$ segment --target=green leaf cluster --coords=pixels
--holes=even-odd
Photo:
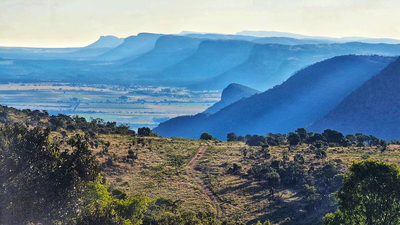
[[[348,169],[348,173],[343,176],[343,185],[336,194],[339,206],[336,212],[325,215],[324,220],[324,225],[348,224],[383,225],[400,224],[400,169],[397,164],[390,164],[378,160],[354,161]]]

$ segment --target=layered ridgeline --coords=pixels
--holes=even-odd
[[[124,42],[124,38],[119,38],[114,36],[108,35],[110,36],[102,36],[95,42],[74,52],[67,54],[62,54],[64,55],[56,58],[67,59],[77,59],[79,60],[92,58],[109,51],[115,48]]]
[[[211,115],[202,113],[194,116],[185,116],[175,118],[160,124],[154,131],[163,136],[170,136],[198,138],[202,132],[208,132],[220,139],[225,139],[227,134],[231,132],[242,135],[253,133],[263,134],[269,132],[275,132],[286,133],[294,130],[299,127],[304,127],[311,124],[329,112],[349,94],[379,72],[396,58],[391,57],[373,56],[360,56],[350,55],[337,57],[317,63],[298,72],[282,84],[264,92],[234,103]]]
[[[268,31],[248,31],[244,31],[238,32],[234,35],[243,36],[251,36],[263,38],[264,37],[285,37],[302,40],[309,40],[324,41],[337,43],[354,42],[359,42],[377,44],[381,43],[388,44],[400,44],[400,40],[387,38],[376,38],[354,37],[348,37],[336,38],[317,36],[309,36],[298,34],[286,32]]]
[[[392,63],[377,75],[373,77],[348,96],[330,112],[309,128],[314,131],[320,131],[328,127],[346,133],[358,132],[371,134],[378,137],[388,140],[392,139],[394,140],[400,137],[400,61],[400,57],[396,61]]]
[[[255,94],[260,93],[260,91],[238,84],[234,83],[231,84],[223,90],[221,97],[221,100],[210,107],[206,110],[205,109],[204,113],[210,113],[212,114],[217,112],[223,108],[237,101],[251,96]]]
[[[60,59],[78,60],[85,59],[99,55],[104,53],[116,47],[122,43],[124,39],[109,35],[110,36],[102,36],[97,40],[93,43],[87,46],[79,48],[35,48],[13,47],[0,47],[0,56],[9,59],[41,60]]]
[[[158,38],[153,49],[135,59],[129,61],[122,66],[123,68],[133,70],[135,71],[135,74],[146,74],[160,72],[164,69],[173,65],[187,58],[195,53],[200,43],[203,39],[192,38],[188,37],[171,35],[166,35]]]
[[[53,52],[57,57],[45,59],[53,59],[67,57],[71,62],[43,60],[37,55],[33,54],[34,50],[29,50],[27,54],[39,60],[16,60],[4,61],[0,63],[1,81],[10,81],[23,82],[28,79],[38,81],[89,82],[87,83],[98,82],[114,84],[130,84],[168,86],[184,86],[191,89],[204,90],[221,90],[232,83],[237,83],[260,90],[265,90],[283,82],[297,71],[309,65],[338,55],[353,54],[378,54],[387,56],[400,55],[400,45],[355,43],[333,44],[313,44],[291,45],[269,44],[255,44],[258,43],[284,41],[288,44],[299,43],[310,40],[302,39],[271,37],[263,38],[244,36],[204,34],[195,36],[202,39],[192,37],[142,33],[137,35],[126,38],[123,43],[112,49],[102,47],[110,47],[117,44],[121,40],[115,37],[102,37],[96,43],[83,48],[71,50],[58,50],[64,53],[54,53],[56,50],[46,52]],[[0,47],[0,56],[7,59],[9,55],[3,53]],[[252,41],[234,40],[242,38]],[[202,38],[208,38],[216,40],[206,40]],[[216,38],[226,38],[221,40]],[[108,62],[98,62],[104,60]]]
[[[129,58],[133,59],[153,49],[157,40],[162,34],[143,33],[139,33],[138,35],[125,38],[124,42],[118,46],[94,58],[97,60],[117,60],[129,57]]]
[[[156,76],[165,82],[172,85],[178,85],[176,84],[184,85],[188,82],[194,82],[211,77],[216,76],[246,61],[255,43],[246,41],[228,40],[207,40],[200,43],[198,49],[194,54],[180,62],[166,69]]]
[[[400,54],[400,45],[376,44],[355,43],[333,44],[307,45],[299,45],[293,46],[272,44],[256,45],[252,49],[251,53],[246,61],[232,69],[213,77],[206,79],[201,82],[197,82],[191,85],[192,88],[201,90],[206,89],[221,89],[233,82],[238,83],[260,90],[267,90],[275,85],[280,84],[287,79],[297,71],[307,66],[326,59],[341,55],[354,54],[365,55],[376,54],[388,56],[396,56]]]
[[[260,44],[268,44],[266,43],[273,44],[292,45],[309,44],[315,44],[332,43],[331,41],[319,39],[304,39],[294,38],[283,36],[262,37],[245,35],[233,35],[223,34],[203,33],[182,32],[179,34],[188,37],[205,39],[218,40],[236,40],[249,41],[254,42]]]

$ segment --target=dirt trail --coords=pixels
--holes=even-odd
[[[209,188],[205,185],[201,179],[196,177],[195,171],[194,169],[196,166],[198,162],[204,155],[207,149],[207,146],[201,146],[199,150],[196,154],[190,161],[187,165],[189,168],[186,169],[186,174],[197,182],[200,187],[202,191],[210,200],[213,206],[217,211],[217,218],[221,218],[223,213],[218,203],[218,201],[216,197]]]

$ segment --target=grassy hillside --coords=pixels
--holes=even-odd
[[[269,220],[273,224],[321,224],[323,215],[336,209],[336,202],[332,195],[341,185],[342,174],[346,172],[348,166],[353,160],[380,159],[386,162],[400,163],[400,146],[395,144],[372,142],[362,136],[343,136],[332,131],[323,133],[322,135],[297,131],[288,135],[270,134],[263,136],[256,135],[237,138],[248,142],[235,141],[231,142],[212,140],[200,140],[177,138],[163,138],[154,134],[149,136],[139,136],[125,127],[99,121],[85,122],[81,117],[49,116],[44,112],[26,110],[22,111],[2,106],[0,115],[2,123],[20,122],[52,127],[51,137],[55,140],[66,140],[79,134],[86,137],[90,148],[102,169],[102,175],[110,183],[112,188],[135,196],[147,196],[155,201],[173,201],[176,212],[182,211],[205,212],[196,215],[213,215],[224,224],[249,224]],[[168,224],[180,224],[180,222],[173,222],[174,214],[162,214],[170,219]],[[144,224],[151,224],[149,219],[149,210],[144,217]],[[189,224],[221,224],[216,221],[206,223],[202,221]],[[293,139],[297,134],[301,139]],[[371,144],[366,146],[364,142]]]
[[[202,141],[189,139],[165,138],[152,137],[144,138],[130,138],[113,135],[101,135],[98,140],[111,143],[107,154],[102,154],[101,149],[93,149],[103,166],[105,177],[116,187],[133,194],[145,194],[152,198],[159,197],[179,199],[183,201],[182,208],[194,210],[209,210],[222,218],[240,218],[249,223],[254,223],[258,220],[269,220],[274,224],[320,224],[323,215],[335,209],[335,202],[330,193],[306,193],[304,186],[307,182],[300,180],[304,173],[315,173],[314,177],[318,177],[314,182],[316,186],[320,185],[318,181],[319,174],[326,170],[331,169],[335,175],[343,173],[353,160],[361,160],[369,158],[399,163],[400,159],[400,147],[396,145],[389,146],[388,151],[381,153],[378,147],[330,147],[326,149],[327,157],[323,159],[317,158],[310,145],[306,144],[288,149],[288,144],[268,148],[272,157],[266,160],[261,146],[251,147],[239,142]],[[289,170],[293,169],[293,178],[299,181],[284,181],[276,188],[274,196],[270,192],[270,185],[263,175],[260,180],[250,171],[260,165],[270,166],[274,160],[282,160],[280,169]],[[196,179],[192,179],[185,173],[186,165],[201,146],[207,146],[207,150],[195,168]],[[216,204],[221,210],[213,208],[212,200],[201,190],[199,183],[204,183],[211,191],[216,198]],[[126,161],[129,148],[135,149],[138,159]],[[304,158],[305,163],[300,166],[295,163],[294,158],[298,154]],[[247,157],[243,155],[243,147],[248,149]],[[133,141],[137,143],[129,147]],[[284,156],[289,158],[283,161]],[[334,176],[325,179],[334,179]],[[291,186],[290,182],[297,183]],[[145,144],[137,144],[138,141]]]

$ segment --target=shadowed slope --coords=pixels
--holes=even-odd
[[[309,128],[314,131],[321,131],[327,128],[338,130],[346,134],[360,132],[366,134],[371,134],[377,137],[382,138],[387,140],[400,138],[400,57],[394,62],[393,62],[378,74],[367,81],[360,87],[348,96],[334,109]]]
[[[230,40],[228,41],[215,41],[207,40],[200,43],[197,51],[192,56],[166,69],[159,74],[160,78],[170,81],[172,83],[182,83],[185,81],[196,81],[218,75],[242,63],[247,59],[254,44],[251,42]]]
[[[246,98],[260,92],[256,90],[239,84],[234,83],[227,86],[223,91],[221,97],[221,101],[218,102],[203,112],[206,113],[211,113],[211,114],[215,113],[221,109],[243,98]]]
[[[242,135],[249,133],[254,133],[261,134],[269,132],[277,132],[286,133],[294,130],[299,127],[305,127],[324,115],[334,108],[340,101],[374,75],[378,73],[390,63],[395,58],[376,56],[357,56],[352,55],[337,57],[315,64],[297,73],[281,85],[275,87],[263,93],[254,95],[246,99],[234,103],[222,109],[218,112],[212,115],[200,114],[193,116],[175,118],[160,124],[154,131],[164,136],[172,136],[198,138],[202,132],[209,132],[214,136],[221,139],[225,139],[227,133],[232,132]]]

